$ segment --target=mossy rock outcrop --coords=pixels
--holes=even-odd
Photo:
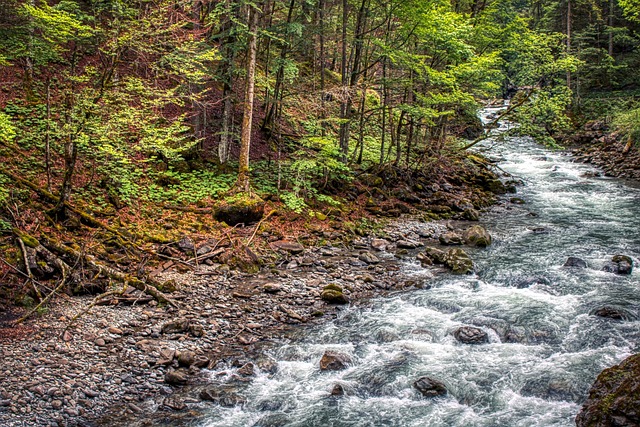
[[[245,193],[241,193],[227,200],[223,201],[216,206],[214,210],[214,218],[220,222],[224,222],[231,227],[242,223],[247,224],[254,223],[262,219],[264,212],[265,202],[260,198],[254,195],[250,195]]]
[[[605,370],[600,374],[590,390],[589,396],[582,409],[576,418],[576,426],[581,427],[595,427],[640,426],[640,353],[626,359],[620,364]]]

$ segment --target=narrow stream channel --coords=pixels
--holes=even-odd
[[[592,167],[571,162],[571,158],[535,144],[527,138],[514,138],[493,148],[489,155],[499,158],[501,168],[524,182],[516,195],[524,204],[510,203],[497,207],[481,221],[495,237],[492,247],[471,252],[477,267],[474,276],[441,275],[428,281],[431,287],[373,301],[368,307],[347,309],[339,319],[327,325],[304,330],[299,336],[271,349],[270,356],[279,363],[276,374],[260,373],[242,393],[248,402],[240,408],[214,407],[200,427],[403,426],[497,426],[571,426],[592,383],[600,371],[639,350],[640,338],[638,269],[627,277],[601,271],[604,264],[616,254],[627,254],[637,262],[640,255],[640,191],[617,180],[594,177]],[[351,355],[354,364],[342,372],[320,372],[318,362],[325,350],[336,350]],[[423,374],[443,381],[449,390],[447,397],[426,400],[411,384]],[[486,345],[459,344],[450,333],[461,325],[475,325],[487,331],[491,341]],[[606,305],[627,312],[629,320],[617,321],[589,314]],[[568,256],[580,257],[588,262],[588,269],[562,267]],[[411,261],[402,267],[417,278],[428,273]],[[343,397],[328,397],[335,384],[341,384],[346,392]]]

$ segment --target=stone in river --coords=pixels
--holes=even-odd
[[[604,267],[603,266],[603,271],[609,272],[620,275],[631,275],[633,268],[633,261],[631,257],[624,255],[617,255],[612,258],[610,262],[606,263]]]
[[[320,369],[324,371],[334,371],[346,369],[347,365],[352,361],[349,356],[345,354],[333,351],[326,351],[323,355],[320,361]]]
[[[567,260],[564,265],[564,267],[581,268],[587,268],[588,266],[587,262],[584,260],[580,258],[572,256],[570,256]]]
[[[488,336],[486,332],[479,328],[468,326],[464,326],[455,330],[453,334],[456,339],[461,342],[467,344],[479,344],[488,343]]]
[[[423,396],[431,398],[436,397],[443,396],[447,394],[447,390],[445,385],[441,382],[430,377],[424,376],[415,381],[413,385]]]

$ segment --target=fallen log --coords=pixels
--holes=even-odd
[[[94,256],[82,253],[70,247],[60,243],[52,239],[47,239],[45,245],[55,252],[67,256],[81,259],[92,268],[111,279],[128,284],[156,299],[158,302],[168,304],[179,309],[179,304],[157,289],[161,284],[153,279],[148,278],[144,281],[130,274],[125,273],[114,268],[101,263]]]

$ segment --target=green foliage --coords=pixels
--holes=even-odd
[[[539,142],[551,146],[557,146],[553,136],[557,135],[561,132],[570,129],[571,123],[567,115],[568,108],[572,101],[572,95],[570,90],[564,86],[559,86],[552,89],[536,91],[531,97],[529,102],[525,104],[524,108],[518,108],[512,118],[520,125],[514,131],[514,133],[535,138]]]
[[[618,113],[614,118],[614,127],[618,130],[627,138],[636,144],[640,144],[640,107],[631,110]]]
[[[279,195],[281,199],[287,208],[297,213],[301,213],[305,209],[308,207],[304,199],[293,192],[284,192]]]
[[[640,0],[618,0],[620,6],[623,10],[626,17],[631,20],[638,22],[640,22]]]
[[[4,143],[12,141],[15,137],[16,133],[15,129],[10,117],[6,114],[0,111],[0,143]]]

